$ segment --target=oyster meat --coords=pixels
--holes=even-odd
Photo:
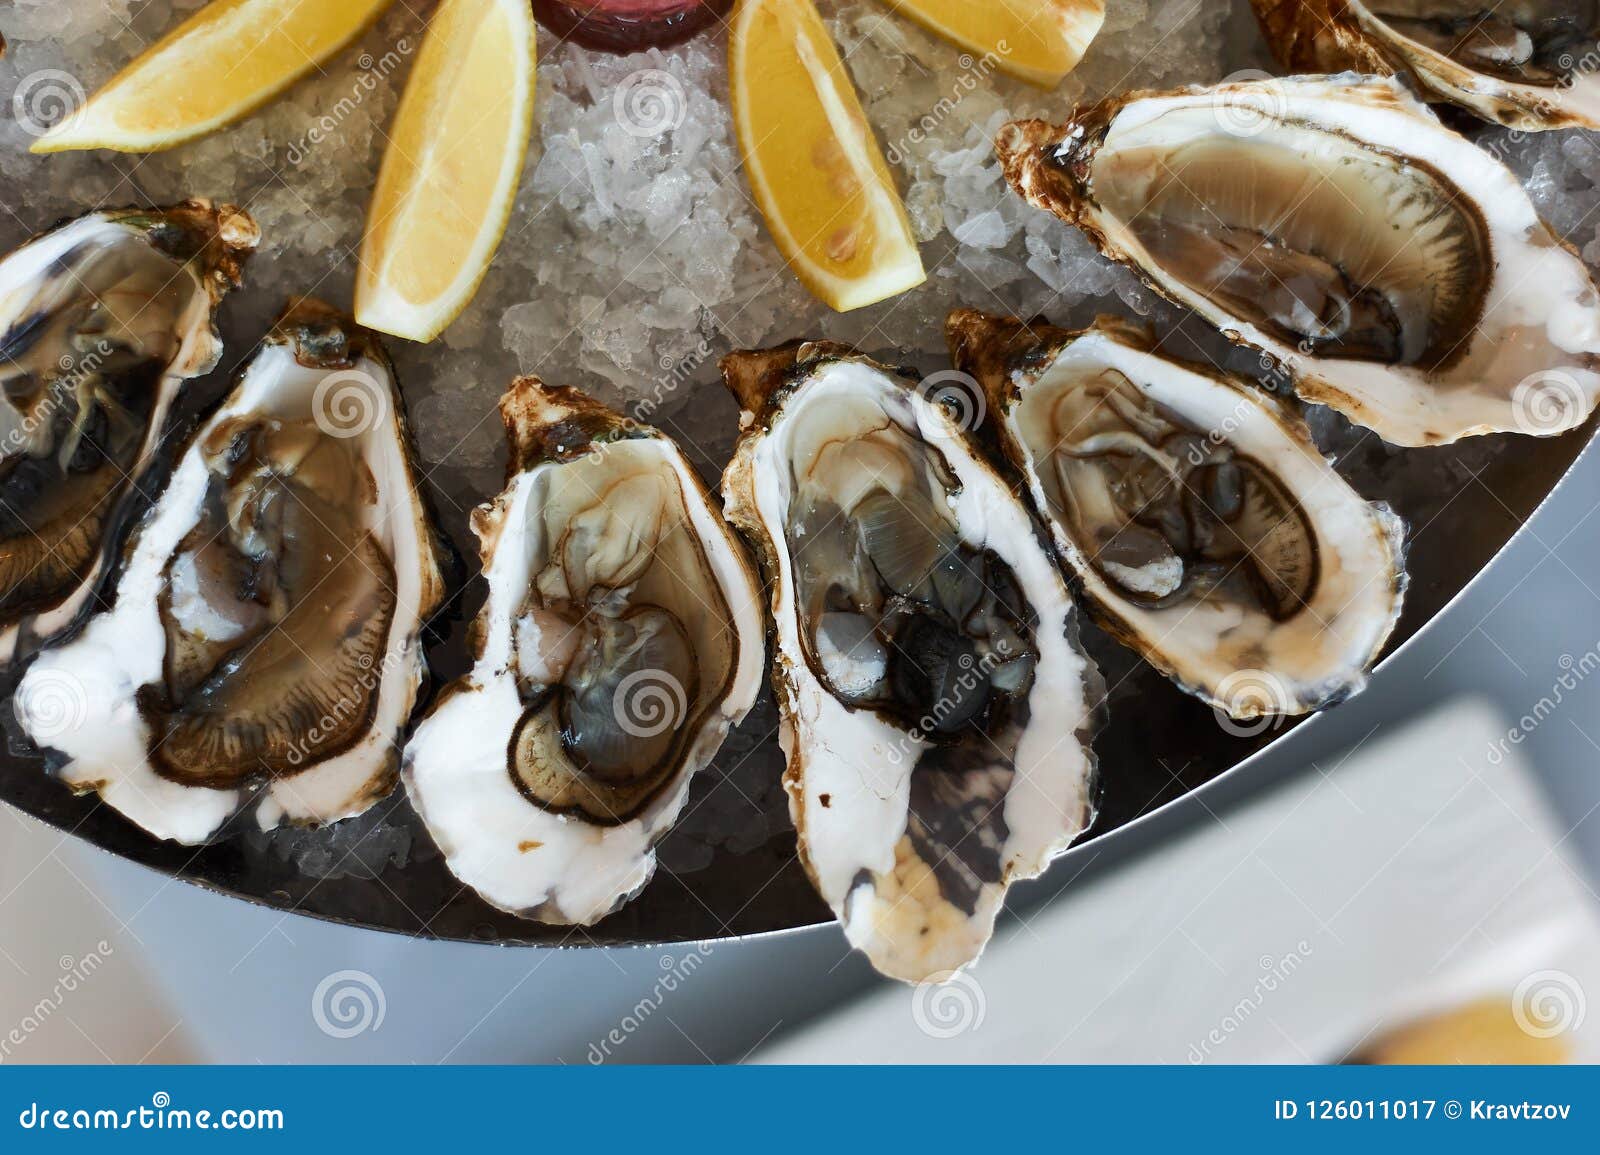
[[[22,726],[37,744],[60,753],[62,779],[80,791],[90,790],[157,836],[191,844],[205,840],[260,786],[259,823],[326,823],[357,814],[393,788],[403,736],[425,671],[419,631],[444,594],[438,540],[420,496],[412,449],[390,363],[376,337],[325,305],[305,299],[287,310],[220,407],[187,441],[164,490],[132,535],[112,606],[93,615],[73,641],[40,655],[18,687],[15,704]]]
[[[506,489],[473,515],[488,594],[472,630],[472,670],[446,688],[407,746],[404,773],[410,797],[455,875],[501,909],[552,924],[590,925],[620,907],[646,885],[655,868],[655,845],[678,818],[694,775],[712,760],[731,727],[743,719],[759,694],[765,651],[760,592],[747,557],[675,442],[577,392],[526,377],[516,380],[499,403],[511,448]]]
[[[959,309],[948,318],[947,333],[957,366],[980,381],[1006,456],[1019,471],[1098,622],[1184,688],[1236,718],[1303,713],[1332,703],[1359,689],[1399,615],[1405,580],[1401,564],[1403,526],[1387,507],[1365,502],[1318,452],[1303,422],[1276,399],[1242,382],[1156,354],[1149,334],[1111,317],[1077,332]]]
[[[979,957],[1011,882],[1036,875],[1089,825],[1094,764],[1089,742],[1101,693],[1098,673],[1078,645],[1076,609],[1026,507],[989,466],[951,412],[914,379],[830,344],[811,344],[725,358],[724,376],[744,409],[743,432],[722,484],[728,516],[755,545],[771,584],[777,644],[774,674],[788,764],[785,777],[803,865],[853,943],[884,974],[908,981],[943,978]]]
[[[1431,99],[1451,102],[1508,127],[1534,131],[1565,127],[1600,127],[1600,2],[1589,0],[1252,0],[1261,28],[1279,63],[1293,72],[1338,72],[1347,70],[1407,76]]]
[[[997,144],[1009,182],[1023,197],[1081,227],[1105,254],[1130,266],[1171,300],[1194,310],[1230,337],[1263,350],[1288,369],[1302,398],[1326,404],[1396,445],[1431,445],[1502,430],[1552,436],[1583,423],[1600,395],[1600,298],[1584,264],[1542,224],[1518,179],[1501,163],[1446,127],[1393,79],[1348,76],[1291,78],[1123,96],[1078,111],[1069,125],[1017,121],[1003,128]]]
[[[242,264],[258,241],[258,229],[240,209],[196,200],[165,208],[91,212],[34,240],[0,261],[0,665],[50,639],[76,621],[114,553],[117,531],[132,510],[138,484],[165,429],[167,413],[182,382],[210,371],[222,351],[213,321],[218,302],[239,280]]]

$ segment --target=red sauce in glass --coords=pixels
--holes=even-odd
[[[532,0],[532,10],[541,23],[560,37],[594,49],[621,53],[682,42],[703,30],[725,15],[734,0]]]

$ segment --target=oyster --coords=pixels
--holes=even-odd
[[[164,489],[131,538],[113,606],[92,616],[76,639],[41,655],[21,682],[14,701],[20,722],[37,744],[60,752],[62,779],[79,791],[91,790],[158,837],[191,844],[206,839],[264,782],[257,813],[260,824],[330,822],[359,813],[393,788],[402,738],[425,670],[420,638],[421,625],[443,598],[439,546],[421,498],[393,369],[376,338],[324,304],[307,300],[290,306],[217,411],[189,438]]]
[[[1486,119],[1515,128],[1534,131],[1572,126],[1600,128],[1600,4],[1593,0],[1307,0],[1252,0],[1264,35],[1281,65],[1294,72],[1338,72],[1351,69],[1383,75],[1405,74],[1430,98],[1455,103]]]
[[[115,549],[116,530],[129,512],[138,484],[165,429],[167,412],[182,382],[211,370],[222,351],[212,319],[221,297],[238,284],[242,265],[259,238],[254,221],[236,207],[192,201],[166,208],[92,212],[37,238],[0,261],[0,665],[63,631],[86,604]]]
[[[1583,423],[1600,394],[1600,299],[1583,263],[1552,236],[1511,171],[1449,129],[1391,79],[1302,77],[1121,97],[1082,110],[1063,128],[1032,120],[1006,125],[997,141],[1007,178],[1026,199],[1081,227],[1107,255],[1134,268],[1165,296],[1197,312],[1232,338],[1263,350],[1289,370],[1301,397],[1328,405],[1396,445],[1431,445],[1502,430],[1550,436]]]
[[[1101,693],[1098,673],[1076,642],[1076,608],[1024,505],[987,464],[947,408],[921,391],[917,380],[826,343],[728,356],[723,375],[745,411],[743,432],[722,484],[728,516],[755,544],[771,583],[777,643],[774,672],[788,766],[785,776],[803,864],[853,944],[883,973],[909,982],[945,977],[977,958],[989,938],[1006,890],[1013,881],[1036,875],[1090,824],[1094,762],[1088,743]]]
[[[1111,317],[1077,332],[959,309],[948,318],[947,333],[956,365],[980,381],[1007,458],[1018,468],[1098,622],[1185,689],[1237,718],[1303,713],[1332,703],[1359,689],[1399,615],[1405,582],[1401,565],[1403,525],[1387,507],[1365,502],[1318,452],[1303,422],[1276,399],[1242,382],[1158,355],[1149,334]]]
[[[645,886],[655,869],[654,846],[678,818],[694,774],[707,765],[759,694],[765,651],[760,596],[749,561],[681,451],[664,433],[633,423],[579,392],[524,377],[515,381],[499,403],[512,449],[506,489],[473,515],[489,595],[473,627],[473,669],[447,687],[406,748],[407,791],[454,874],[499,908],[552,924],[592,924],[615,910]]]

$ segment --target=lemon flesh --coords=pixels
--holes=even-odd
[[[443,0],[434,14],[389,133],[389,140],[368,212],[355,293],[356,320],[367,327],[419,341],[431,340],[467,306],[488,268],[510,216],[532,127],[535,87],[535,27],[527,0]]]
[[[907,213],[839,56],[811,0],[742,0],[734,15],[730,43],[730,80],[735,124],[747,177],[773,238],[797,277],[822,301],[841,312],[885,300],[926,280]]]
[[[275,98],[301,77],[318,70],[369,26],[392,0],[214,0],[142,53],[75,112],[33,143],[30,151],[41,153],[97,148],[128,152],[151,152],[170,148],[233,123]]]
[[[975,55],[969,69],[985,72],[997,69],[1040,87],[1053,88],[1077,65],[1104,22],[1105,0],[880,0],[885,4]]]

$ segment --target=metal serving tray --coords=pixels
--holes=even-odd
[[[449,874],[401,790],[368,814],[330,830],[260,832],[247,812],[204,847],[184,847],[155,840],[93,796],[73,796],[17,738],[8,717],[8,748],[0,753],[0,799],[73,836],[180,880],[280,910],[419,937],[518,944],[615,945],[710,940],[804,927],[831,919],[798,865],[783,790],[774,711],[768,695],[695,785],[684,819],[661,846],[661,869],[640,897],[592,929],[550,927],[517,918],[485,904]],[[1498,554],[1563,480],[1596,431],[1594,423],[1556,439],[1509,436],[1472,439],[1454,447],[1401,451],[1337,422],[1332,429],[1339,467],[1367,497],[1388,501],[1409,525],[1409,595],[1388,655],[1424,630]],[[1111,686],[1108,723],[1097,738],[1102,788],[1098,819],[1084,841],[1101,839],[1231,771],[1295,728],[1287,721],[1242,735],[1223,727],[1209,708],[1180,692],[1140,660],[1089,626],[1084,638]],[[429,650],[441,682],[462,668],[462,625],[481,596],[474,579]],[[437,506],[460,513],[485,497],[446,476]],[[444,520],[467,557],[463,515]],[[720,461],[700,462],[711,477]]]

